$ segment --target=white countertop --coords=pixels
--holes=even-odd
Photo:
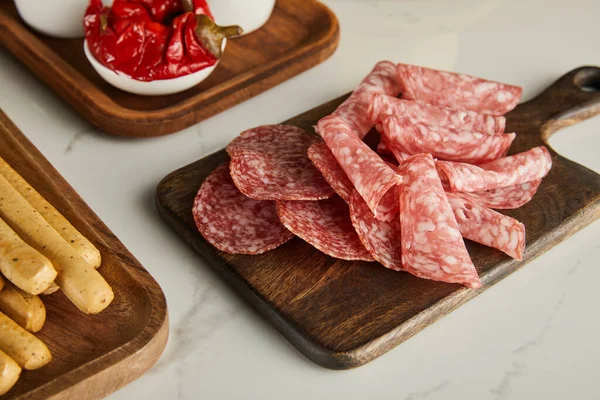
[[[166,294],[172,324],[169,345],[157,365],[141,378],[113,395],[110,399],[314,399],[465,399],[600,398],[599,374],[600,354],[597,283],[600,279],[600,223],[593,224],[403,344],[368,365],[349,371],[328,371],[309,362],[212,272],[201,258],[158,218],[154,205],[155,185],[168,173],[221,148],[246,127],[279,122],[351,90],[378,60],[385,59],[460,71],[524,86],[524,99],[529,99],[565,72],[582,65],[599,65],[600,1],[520,1],[480,0],[460,1],[328,0],[327,4],[338,14],[342,29],[341,47],[330,60],[247,102],[177,134],[160,138],[139,140],[116,138],[96,131],[8,54],[0,50],[0,107],[35,144],[159,282]],[[556,133],[550,143],[560,153],[600,173],[600,117]]]

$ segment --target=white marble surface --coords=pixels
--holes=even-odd
[[[327,0],[342,22],[342,43],[336,54],[323,64],[243,104],[175,135],[145,140],[120,139],[96,131],[7,54],[0,50],[0,105],[160,283],[167,297],[171,320],[171,338],[162,359],[145,376],[113,395],[111,399],[231,399],[327,398],[332,399],[527,399],[600,398],[599,373],[600,355],[597,283],[600,279],[600,223],[596,223],[563,242],[499,284],[387,354],[362,368],[340,372],[326,370],[311,364],[208,269],[203,261],[157,218],[152,196],[158,181],[168,173],[218,149],[245,128],[283,120],[352,89],[375,62],[383,58],[455,70],[522,85],[527,100],[566,71],[584,64],[600,65],[598,46],[600,1],[519,1],[481,0],[457,1]],[[600,117],[559,132],[550,141],[558,152],[600,172]]]

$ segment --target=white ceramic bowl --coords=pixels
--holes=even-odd
[[[244,31],[244,35],[252,32],[263,26],[269,19],[273,11],[276,0],[206,0],[214,16],[216,23],[223,26],[232,25],[238,25],[242,27]]]
[[[84,36],[82,20],[89,2],[88,0],[15,0],[16,7],[20,15],[27,24],[37,31],[50,36],[62,38],[80,38]],[[218,24],[223,25],[240,25],[244,30],[244,35],[253,32],[265,24],[271,16],[276,0],[207,0]],[[112,5],[112,0],[102,0],[106,6]]]
[[[190,89],[204,80],[212,73],[218,64],[218,62],[212,66],[191,74],[176,78],[161,80],[150,81],[148,82],[136,80],[130,77],[116,72],[106,67],[99,62],[90,51],[86,40],[84,43],[84,49],[86,56],[97,73],[106,81],[110,84],[124,91],[140,95],[153,96],[168,95],[184,91]],[[223,42],[224,48],[226,41]]]
[[[29,26],[45,35],[62,38],[80,38],[84,36],[83,23],[83,18],[88,4],[88,0],[15,0],[15,4],[20,16]]]

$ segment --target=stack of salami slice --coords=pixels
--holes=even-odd
[[[196,198],[193,214],[200,233],[220,251],[237,254],[259,254],[273,249],[297,236],[327,255],[344,260],[376,261],[390,269],[407,272],[419,277],[477,288],[482,284],[464,244],[464,238],[497,249],[518,260],[522,259],[525,243],[525,229],[522,223],[493,209],[516,209],[531,200],[552,165],[551,155],[545,147],[537,147],[523,153],[506,156],[516,133],[504,133],[506,121],[503,115],[517,106],[521,96],[522,88],[464,75],[385,61],[379,63],[345,102],[332,114],[321,119],[315,128],[320,137],[293,126],[263,126],[245,131],[227,147],[231,162],[217,168],[203,183]],[[362,140],[375,125],[381,137],[377,153]]]

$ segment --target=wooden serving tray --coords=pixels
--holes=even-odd
[[[193,200],[200,185],[216,166],[229,159],[223,150],[169,174],[158,186],[156,200],[159,214],[285,336],[305,355],[316,363],[328,368],[343,369],[360,366],[381,355],[510,274],[529,261],[600,216],[600,175],[560,156],[551,149],[554,165],[533,200],[522,208],[506,213],[525,223],[527,231],[527,247],[522,263],[512,259],[498,251],[468,241],[467,246],[484,285],[478,290],[467,289],[461,286],[420,279],[409,274],[389,270],[375,263],[341,261],[326,256],[298,238],[273,251],[257,256],[230,255],[220,252],[203,239],[196,229],[192,215]],[[521,152],[542,144],[547,145],[547,138],[557,130],[600,112],[600,68],[584,67],[568,73],[535,99],[520,105],[508,115],[507,131],[518,133],[511,152]],[[320,118],[332,112],[345,97],[323,105],[285,122],[310,130]],[[583,87],[597,92],[583,91]]]
[[[50,348],[53,358],[49,364],[35,371],[23,371],[17,384],[2,398],[33,399],[91,399],[102,398],[139,377],[157,361],[166,346],[169,330],[166,301],[163,292],[158,284],[34,146],[0,110],[0,155],[24,178],[52,204],[85,236],[101,251],[102,263],[99,271],[112,287],[116,298],[104,311],[96,315],[87,315],[79,311],[60,291],[52,295],[41,297],[47,309],[47,319],[43,329],[36,335]]]
[[[83,53],[83,40],[55,39],[44,36],[29,29],[19,17],[12,1],[0,1],[0,42],[36,75],[76,109],[88,121],[102,130],[115,135],[146,137],[164,135],[181,130],[219,113],[261,93],[326,60],[335,50],[339,42],[339,25],[336,17],[326,6],[315,0],[277,0],[273,14],[267,24],[251,34],[230,40],[222,60],[209,78],[190,90],[173,95],[156,97],[142,96],[126,93],[109,85],[93,69]]]

